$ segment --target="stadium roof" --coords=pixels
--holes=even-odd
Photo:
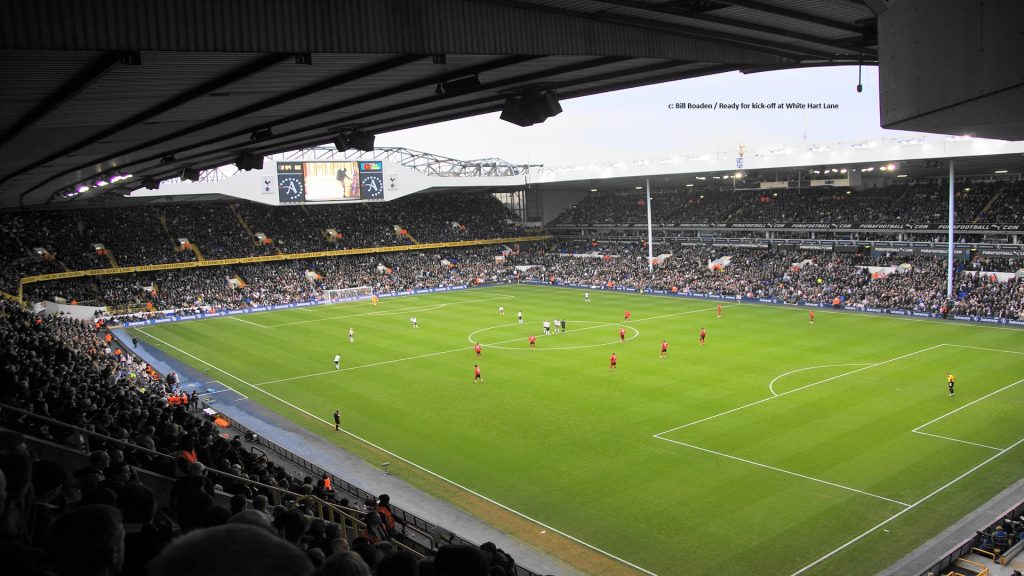
[[[525,89],[554,90],[561,99],[729,71],[761,71],[878,61],[876,12],[884,11],[887,0],[347,0],[241,0],[233,2],[110,0],[105,1],[51,0],[44,2],[5,2],[0,10],[0,208],[42,204],[59,194],[73,194],[80,183],[107,182],[107,190],[121,191],[179,175],[184,167],[204,169],[232,163],[244,151],[262,155],[332,142],[341,132],[356,129],[375,134],[500,110],[507,99]],[[133,177],[110,184],[111,178],[128,174]]]

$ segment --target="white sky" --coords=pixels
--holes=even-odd
[[[401,147],[448,156],[462,160],[496,157],[515,163],[531,163],[555,166],[606,160],[656,158],[674,155],[738,149],[738,145],[757,146],[783,146],[804,143],[901,136],[909,133],[880,129],[877,67],[863,67],[863,93],[856,93],[857,67],[814,68],[753,74],[730,73],[661,84],[562,101],[563,113],[526,129],[501,120],[496,113],[379,135],[375,145]],[[668,109],[670,103],[756,103],[817,102],[838,105],[838,109],[820,110],[690,110]]]

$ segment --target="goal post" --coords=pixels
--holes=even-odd
[[[327,289],[323,291],[323,298],[324,302],[331,303],[348,302],[360,300],[367,300],[371,298],[373,294],[372,288],[368,286],[338,289]]]

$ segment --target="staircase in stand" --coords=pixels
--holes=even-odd
[[[1001,189],[996,192],[979,212],[977,216],[972,220],[972,223],[978,223],[981,219],[981,218],[993,205],[1003,194],[1003,190]]]
[[[239,211],[236,204],[231,204],[230,208],[236,217],[238,221],[242,227],[246,232],[250,238],[255,238],[254,234],[244,218]]]

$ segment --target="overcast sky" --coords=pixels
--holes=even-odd
[[[605,160],[657,158],[690,153],[736,150],[740,144],[778,146],[902,135],[909,133],[879,128],[877,67],[863,67],[863,92],[856,93],[857,67],[832,67],[750,74],[731,73],[667,83],[562,101],[563,113],[540,124],[524,128],[500,120],[497,113],[379,135],[375,145],[401,147],[444,155],[463,160],[496,157],[516,163],[534,163],[552,166]],[[750,104],[819,103],[839,106],[831,109],[803,110],[790,109],[702,110],[668,108],[675,103],[741,103]]]

